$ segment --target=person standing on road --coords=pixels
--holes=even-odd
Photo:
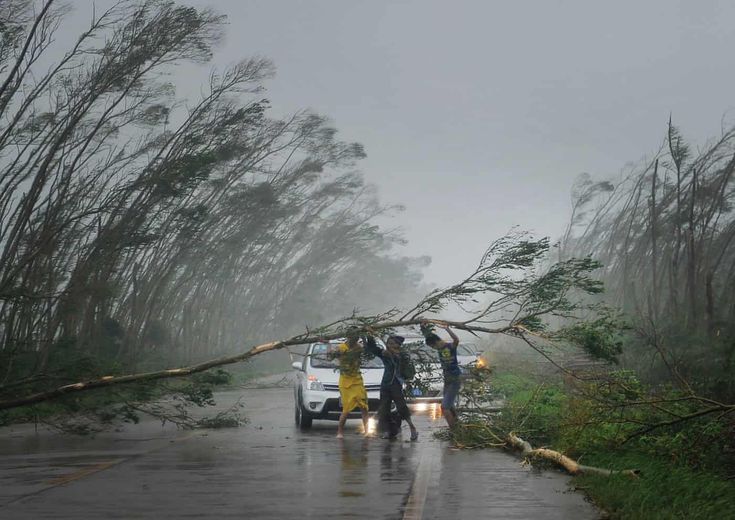
[[[388,337],[386,343],[387,349],[383,350],[378,347],[373,337],[369,335],[366,340],[366,351],[380,357],[383,362],[384,370],[380,390],[380,403],[378,411],[378,426],[383,438],[392,438],[396,436],[389,431],[389,419],[391,403],[395,402],[397,410],[401,417],[409,425],[411,432],[411,441],[416,441],[418,437],[418,432],[412,421],[410,411],[407,406],[403,392],[404,380],[402,376],[402,368],[410,366],[410,359],[406,353],[401,351],[401,346],[404,340],[403,336],[393,335]]]
[[[344,438],[344,426],[349,413],[356,409],[360,409],[364,428],[364,435],[368,436],[368,401],[367,394],[360,369],[362,356],[364,350],[357,336],[347,338],[346,343],[340,344],[337,351],[330,357],[338,358],[340,375],[339,382],[339,388],[342,405],[342,410],[338,424],[337,438]]]
[[[459,339],[455,333],[448,327],[442,327],[452,338],[452,343],[443,340],[436,334],[432,332],[425,335],[425,341],[427,345],[437,351],[442,368],[444,381],[443,390],[443,397],[441,406],[442,412],[449,427],[453,428],[457,421],[456,402],[461,386],[461,370],[458,363],[457,354],[457,348],[459,344]]]

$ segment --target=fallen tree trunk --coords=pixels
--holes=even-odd
[[[279,341],[256,346],[243,353],[232,356],[215,359],[191,366],[150,372],[118,376],[106,376],[96,379],[64,385],[54,389],[0,402],[0,410],[35,404],[69,394],[94,389],[129,383],[187,376],[196,373],[205,371],[215,367],[241,362],[261,353],[282,348],[287,345],[298,344],[293,342]]]
[[[532,459],[536,457],[552,462],[566,470],[570,475],[592,474],[604,476],[621,475],[636,478],[640,475],[640,470],[635,469],[627,470],[612,470],[583,465],[557,451],[545,448],[538,448],[534,449],[529,443],[512,433],[507,436],[506,441],[509,446],[521,452],[522,456],[527,459]]]
[[[34,404],[54,399],[69,394],[100,388],[123,384],[187,376],[221,366],[238,363],[265,352],[276,350],[289,346],[298,345],[339,338],[344,336],[345,330],[340,330],[329,334],[306,334],[297,336],[284,340],[265,343],[253,347],[244,352],[230,356],[221,357],[190,366],[143,373],[118,376],[106,376],[96,379],[64,385],[54,389],[16,398],[0,401],[0,410],[15,408]],[[416,325],[426,320],[412,319],[413,320],[379,322],[372,324],[365,324],[362,328],[358,328],[358,332],[369,332],[392,328]],[[510,326],[497,329],[469,326],[463,323],[453,322],[433,319],[428,321],[449,325],[459,329],[489,333],[502,333],[514,329]]]

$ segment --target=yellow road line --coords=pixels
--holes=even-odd
[[[147,455],[165,449],[172,444],[188,440],[198,433],[195,431],[188,434],[177,437],[169,440],[169,442],[148,451],[124,458],[116,459],[96,464],[45,482],[46,486],[36,491],[15,497],[4,503],[0,503],[0,508],[11,504],[32,496],[38,495],[44,492],[110,468],[116,465],[129,460]]]
[[[420,520],[423,515],[424,506],[426,501],[428,486],[431,475],[434,458],[434,451],[430,446],[430,453],[425,453],[421,456],[409,497],[404,511],[403,520]]]
[[[59,477],[46,482],[49,486],[53,487],[60,486],[98,472],[102,471],[118,464],[127,459],[117,459],[112,461],[102,462]]]
[[[77,471],[58,477],[47,482],[51,488],[68,483],[85,477],[107,469],[127,460],[150,454],[164,449],[174,443],[187,440],[194,436],[197,432],[191,432],[191,433],[170,439],[168,443],[148,451],[130,457],[117,459],[111,461],[101,462],[89,467],[83,468]]]

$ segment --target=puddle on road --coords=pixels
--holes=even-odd
[[[442,411],[440,403],[414,403],[409,406],[413,414],[422,416],[426,416],[432,421],[436,421],[442,419],[443,417]]]

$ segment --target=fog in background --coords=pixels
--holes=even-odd
[[[267,95],[277,112],[288,113],[308,107],[332,119],[342,138],[363,143],[368,157],[358,165],[384,202],[404,205],[406,210],[385,226],[401,225],[409,242],[406,255],[430,254],[434,262],[426,270],[426,281],[445,286],[472,269],[488,243],[516,225],[545,236],[560,237],[570,213],[570,189],[576,176],[586,171],[594,177],[617,178],[627,163],[655,153],[663,141],[670,113],[685,136],[698,143],[719,134],[723,117],[732,116],[735,69],[731,66],[735,37],[730,24],[735,17],[734,2],[626,1],[612,3],[579,1],[520,2],[474,1],[275,1],[189,0],[191,6],[210,6],[229,16],[230,28],[214,62],[223,66],[245,56],[260,55],[272,59],[278,69],[275,78],[267,82]],[[192,69],[190,86],[195,93],[200,79]]]

